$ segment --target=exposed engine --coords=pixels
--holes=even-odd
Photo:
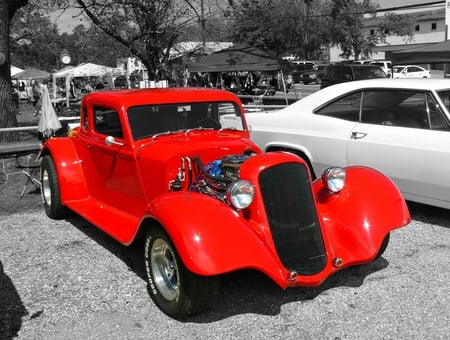
[[[194,176],[189,184],[189,190],[206,194],[214,197],[226,203],[230,203],[226,201],[226,191],[229,185],[234,181],[239,179],[239,171],[242,163],[255,154],[252,152],[246,152],[236,155],[227,155],[218,160],[213,161],[203,165],[199,158],[182,158],[182,168],[180,169],[176,180],[170,183],[169,188],[172,191],[176,191],[181,190],[184,181],[192,176]],[[188,168],[189,174],[186,176],[185,164],[188,164]]]

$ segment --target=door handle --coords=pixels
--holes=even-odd
[[[368,133],[358,132],[352,132],[351,135],[351,139],[360,139],[364,138],[367,134]]]

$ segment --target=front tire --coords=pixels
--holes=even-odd
[[[387,248],[388,245],[390,240],[390,233],[388,233],[385,237],[376,256],[375,259],[376,259],[380,258]]]
[[[197,275],[189,271],[182,262],[175,248],[166,233],[156,228],[149,231],[145,240],[145,246],[144,250],[146,271],[148,282],[148,291],[153,301],[164,313],[173,318],[180,319],[199,314],[207,310],[213,301],[218,288],[218,278]]]
[[[49,154],[43,157],[41,164],[41,191],[42,199],[47,216],[53,219],[61,219],[69,214],[69,210],[62,205],[61,200],[60,190],[58,178],[55,165],[53,159]]]

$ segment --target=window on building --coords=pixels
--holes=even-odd
[[[375,30],[373,29],[370,30],[370,34],[372,37],[375,33]]]
[[[415,28],[416,33],[418,31],[420,31],[420,25],[416,25]]]
[[[434,30],[438,29],[437,28],[437,23],[432,23],[431,25],[431,29]]]

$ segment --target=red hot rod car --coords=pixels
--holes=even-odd
[[[283,152],[262,153],[250,139],[241,102],[233,93],[219,90],[186,88],[130,90],[90,93],[83,98],[80,111],[80,125],[67,137],[57,137],[47,140],[43,146],[41,164],[42,195],[46,213],[51,218],[61,218],[72,210],[123,244],[129,245],[139,238],[144,238],[144,257],[150,295],[155,304],[170,317],[181,318],[206,311],[216,292],[220,274],[247,268],[262,271],[282,288],[301,286],[317,286],[335,272],[349,266],[371,262],[382,254],[388,244],[390,232],[409,223],[410,215],[402,196],[391,180],[374,169],[356,166],[346,168],[334,167],[327,169],[320,178],[313,180],[307,165],[299,156]]]

